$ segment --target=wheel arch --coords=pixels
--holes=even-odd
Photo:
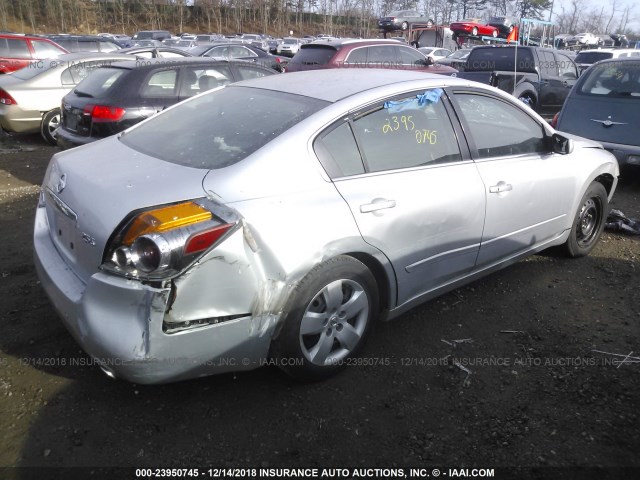
[[[598,176],[594,179],[594,181],[602,184],[606,191],[610,200],[615,183],[613,175],[606,173]]]
[[[372,273],[376,281],[378,287],[379,307],[380,312],[390,310],[395,305],[391,285],[392,279],[390,279],[387,271],[380,261],[372,255],[362,252],[349,252],[344,254],[352,257],[364,264]],[[395,288],[393,290],[395,293]]]

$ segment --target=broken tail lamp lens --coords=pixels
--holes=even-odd
[[[190,201],[146,210],[133,215],[115,236],[106,254],[104,265],[107,269],[128,276],[150,279],[161,279],[171,277],[181,272],[221,240],[234,227],[236,223],[227,223],[218,218],[199,201]]]

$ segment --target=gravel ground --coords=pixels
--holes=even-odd
[[[0,137],[0,277],[0,315],[0,478],[72,478],[68,471],[13,467],[90,467],[94,470],[74,470],[82,479],[99,476],[98,467],[272,468],[285,467],[337,468],[363,468],[438,468],[453,477],[452,468],[496,468],[496,478],[516,478],[501,467],[525,467],[517,475],[535,478],[621,478],[640,478],[639,363],[620,362],[626,355],[640,357],[640,238],[606,232],[590,257],[572,261],[552,255],[540,254],[417,308],[391,322],[378,324],[362,355],[362,365],[350,367],[335,378],[320,383],[297,384],[272,367],[161,386],[142,386],[108,379],[80,349],[59,320],[40,287],[33,267],[31,237],[34,209],[47,162],[56,149],[44,145],[37,136]],[[631,217],[640,218],[640,183],[626,171],[612,205]],[[133,471],[122,471],[107,478],[135,478]]]

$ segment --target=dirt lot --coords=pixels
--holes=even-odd
[[[500,467],[526,467],[518,474],[535,478],[602,478],[602,472],[574,467],[635,467],[631,470],[605,470],[616,478],[640,478],[640,363],[620,362],[625,355],[640,356],[640,238],[606,233],[590,257],[574,261],[541,254],[429,303],[392,322],[379,324],[362,355],[370,365],[354,366],[329,381],[308,385],[295,384],[273,367],[150,388],[109,379],[84,355],[52,310],[39,285],[32,262],[31,231],[40,182],[54,148],[45,146],[36,136],[0,140],[0,281],[2,296],[0,307],[0,467],[203,467],[264,468],[289,467],[346,468],[438,468],[450,477],[454,468],[496,468],[496,478],[517,478]],[[626,173],[612,204],[632,217],[640,218],[640,184]],[[54,478],[60,470],[0,469],[0,478]],[[74,470],[80,478],[97,477],[100,470]],[[128,469],[107,478],[134,478],[134,471]]]

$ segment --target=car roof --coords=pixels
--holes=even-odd
[[[319,39],[304,45],[303,48],[309,48],[308,45],[325,45],[333,47],[337,49],[341,48],[345,46],[354,45],[358,46],[363,45],[383,45],[387,44],[394,45],[403,45],[396,40],[388,39],[364,39],[342,38],[338,39],[332,38],[330,39]]]
[[[428,80],[432,86],[442,86],[445,81],[449,85],[470,85],[469,81],[444,75],[410,71],[379,69],[348,69],[328,69],[286,73],[238,83],[233,85],[249,86],[315,98],[330,102],[335,102],[347,97],[376,88],[419,80]]]
[[[159,67],[173,65],[180,67],[187,65],[208,66],[224,64],[249,65],[266,70],[272,71],[272,69],[250,62],[241,60],[231,60],[207,57],[192,57],[174,58],[167,58],[135,59],[115,62],[109,66],[117,68],[136,70],[151,70]]]

